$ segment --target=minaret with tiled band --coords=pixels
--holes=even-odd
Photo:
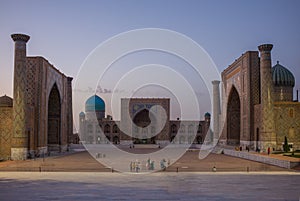
[[[269,147],[275,147],[276,143],[276,140],[274,124],[274,113],[273,106],[274,108],[273,99],[273,85],[272,74],[271,55],[271,51],[274,45],[270,44],[263,44],[258,47],[260,54],[260,74],[261,96],[261,122],[259,138],[261,149],[266,149]]]
[[[217,143],[219,139],[220,135],[220,131],[219,126],[220,121],[219,117],[221,112],[220,109],[220,92],[219,87],[220,81],[216,80],[214,80],[213,82],[212,80],[213,88],[213,134],[214,132],[213,139],[214,143]]]
[[[23,160],[27,158],[28,146],[28,137],[26,121],[26,90],[27,86],[26,79],[27,81],[26,74],[26,44],[30,38],[30,36],[22,34],[12,34],[11,36],[15,44],[14,69],[14,75],[13,98],[13,133],[11,153],[11,160]]]

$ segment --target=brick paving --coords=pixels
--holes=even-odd
[[[211,153],[205,158],[201,160],[198,157],[199,151],[187,151],[181,158],[166,169],[167,172],[211,172],[213,167],[215,166],[218,172],[244,172],[251,171],[249,172],[266,171],[295,171],[257,162],[229,156],[222,154],[217,154]],[[76,152],[49,157],[45,158],[46,159],[41,158],[23,161],[8,161],[0,163],[0,171],[52,171],[75,172],[110,172],[111,170],[98,162],[86,151],[79,152]],[[135,149],[135,153],[143,153],[148,152],[151,150]],[[156,166],[156,170],[159,165],[158,161]]]

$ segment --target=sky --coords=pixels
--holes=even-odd
[[[249,1],[235,0],[222,1],[218,0],[203,1],[199,0],[153,0],[149,1],[131,0],[92,0],[88,1],[78,0],[53,0],[49,1],[29,0],[25,1],[7,0],[0,0],[0,96],[6,94],[12,97],[13,79],[13,42],[9,36],[13,33],[24,33],[32,36],[27,45],[27,54],[31,56],[43,56],[66,75],[76,78],[85,59],[97,46],[106,40],[120,33],[136,29],[151,28],[158,28],[171,30],[185,35],[200,45],[210,56],[220,72],[221,72],[243,53],[249,50],[257,50],[257,46],[264,43],[270,43],[274,45],[272,52],[272,62],[275,66],[277,60],[294,74],[296,81],[295,89],[300,89],[300,59],[299,55],[300,33],[300,1],[294,0],[253,0]],[[105,99],[112,88],[108,85],[103,87],[107,92],[98,94]],[[157,57],[155,52],[143,60],[151,62],[151,58]],[[83,110],[84,103],[75,106],[78,111]],[[207,93],[206,89],[200,90],[196,93]],[[136,55],[139,59],[143,59],[144,55]],[[208,104],[204,104],[203,114]],[[170,55],[164,61],[170,61]],[[162,61],[163,54],[157,61]],[[172,64],[176,65],[176,58]],[[187,77],[193,73],[186,73]],[[194,82],[193,87],[198,85]],[[179,71],[184,74],[184,70]],[[149,96],[154,95],[149,92]]]

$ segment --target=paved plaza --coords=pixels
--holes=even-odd
[[[179,160],[175,162],[164,171],[160,171],[152,174],[136,173],[129,174],[125,173],[112,172],[111,167],[106,167],[98,162],[86,151],[80,151],[61,155],[56,155],[48,157],[22,161],[9,161],[0,163],[0,200],[8,201],[47,200],[131,200],[168,200],[173,201],[182,200],[186,201],[193,200],[293,200],[299,200],[300,196],[299,186],[300,184],[300,172],[265,164],[233,157],[222,154],[210,154],[205,158],[201,160],[198,157],[199,151],[188,151]],[[135,153],[141,154],[147,152],[155,151],[156,150],[135,149]],[[216,172],[211,171],[213,166],[217,168]]]
[[[126,201],[141,200],[187,201],[196,200],[276,200],[280,201],[291,200],[299,201],[300,193],[299,188],[300,174],[279,172],[267,173],[197,173],[194,172],[176,173],[136,174],[105,173],[91,172],[21,172],[0,172],[0,199],[5,201],[54,200],[112,200],[122,200]]]
[[[287,171],[296,171],[282,168],[275,166],[243,159],[229,156],[222,154],[218,154],[210,153],[206,158],[199,160],[199,151],[195,151],[188,151],[177,161],[171,161],[170,166],[166,168],[166,172],[212,172],[212,168],[215,167],[218,172],[252,172]],[[68,172],[110,172],[114,169],[118,169],[118,167],[107,167],[101,164],[97,161],[86,151],[82,151],[78,152],[74,152],[66,154],[43,158],[43,157],[35,159],[23,161],[9,161],[0,163],[0,171],[31,171],[54,172],[52,171],[61,172],[59,171]],[[158,151],[155,149],[150,150],[144,149],[135,149],[135,154],[141,154],[152,151]],[[146,169],[145,165],[147,158],[141,162],[141,170]],[[155,161],[155,170],[160,170],[159,161]],[[129,170],[129,165],[130,161],[125,163],[127,172],[127,165]]]

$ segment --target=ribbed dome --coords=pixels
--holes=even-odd
[[[273,82],[275,86],[287,86],[294,87],[295,83],[295,79],[292,73],[286,68],[279,64],[278,60],[277,63],[272,69],[272,74]]]
[[[211,114],[207,112],[206,112],[204,116],[206,117],[204,118],[210,118],[211,116]]]
[[[87,112],[104,111],[105,111],[105,103],[99,96],[95,95],[92,96],[86,101],[85,106],[85,111]]]
[[[13,99],[5,95],[1,97],[0,98],[0,107],[13,107]]]

